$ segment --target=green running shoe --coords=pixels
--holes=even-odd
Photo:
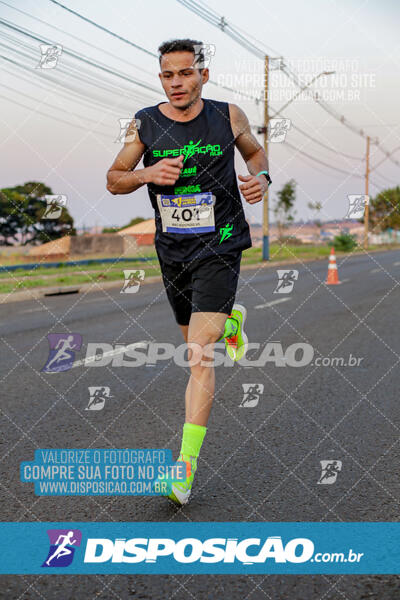
[[[236,334],[225,338],[224,339],[226,346],[227,353],[233,361],[239,361],[245,354],[248,347],[248,338],[243,329],[245,321],[247,317],[247,311],[245,307],[239,304],[234,304],[230,318],[235,319],[238,324],[238,328]]]
[[[187,503],[190,495],[195,473],[197,469],[197,458],[193,456],[190,456],[190,461],[184,459],[182,453],[176,461],[181,461],[186,462],[186,481],[176,481],[168,482],[165,480],[156,479],[156,485],[159,489],[163,490],[164,487],[168,488],[168,492],[161,494],[169,498],[179,505],[183,505]]]
[[[187,473],[187,477],[185,481],[176,481],[172,482],[172,490],[168,497],[176,503],[180,505],[183,505],[187,503],[190,495],[195,473],[197,469],[197,458],[193,456],[190,456],[190,461],[184,461],[182,453],[177,460],[186,462]]]

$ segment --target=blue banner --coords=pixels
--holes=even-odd
[[[0,574],[250,574],[400,574],[400,523],[384,522],[380,523],[254,522],[200,522],[196,523],[146,522],[79,522],[75,523],[61,522],[0,523],[2,546],[8,550],[1,553]]]

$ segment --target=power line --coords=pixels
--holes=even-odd
[[[264,53],[256,47],[253,43],[249,41],[239,32],[234,30],[223,17],[216,17],[209,15],[207,15],[204,8],[199,6],[194,2],[190,0],[178,0],[178,2],[211,24],[219,28],[241,45],[260,58],[263,58]]]
[[[76,69],[73,65],[59,64],[56,72],[62,73],[72,78],[74,82],[78,80],[82,81],[86,85],[92,85],[96,90],[101,89],[111,94],[115,97],[117,93],[120,97],[122,93],[134,97],[139,92],[130,90],[129,88],[116,85],[109,82],[104,86],[98,77],[93,77],[91,73],[84,68]],[[23,45],[19,40],[14,39],[14,45],[10,47],[0,42],[0,45],[7,49],[22,57],[28,64],[32,59],[32,50],[28,45],[29,55],[14,47],[18,44]],[[42,73],[42,69],[36,69],[36,74]]]
[[[132,42],[128,39],[100,25],[96,22],[91,20],[77,12],[72,10],[56,0],[48,0],[51,2],[89,23],[105,32],[119,40],[140,50],[148,55],[152,56],[158,60],[158,55]],[[229,87],[218,83],[209,78],[209,83],[233,93],[238,93],[238,90]],[[246,97],[257,102],[259,101],[259,98],[245,93],[244,92],[240,92],[242,96]]]
[[[80,115],[71,111],[69,111],[64,108],[58,107],[52,104],[40,99],[35,98],[24,93],[24,98],[32,100],[36,102],[41,106],[43,105],[61,111],[77,118],[83,121],[85,120],[91,123],[98,125],[104,124],[100,122],[85,116]],[[15,94],[19,94],[19,91],[9,86],[2,84],[1,88],[5,88],[15,93]],[[34,112],[35,110],[33,107],[32,109]]]
[[[194,0],[176,0],[181,4],[207,21],[220,29],[255,55],[260,58],[264,58],[266,53],[250,42],[230,25],[225,21],[224,17],[213,13],[212,17],[208,17],[204,16],[205,7],[200,5]],[[325,102],[320,99],[316,94],[311,97],[325,110],[344,125],[355,133],[365,138],[370,137],[371,142],[377,145],[381,151],[385,153],[390,160],[400,167],[400,163],[390,157],[393,152],[389,152],[380,145],[378,140],[373,139],[343,116],[335,111]],[[298,87],[302,87],[295,74],[286,66],[282,70]]]
[[[71,13],[87,22],[108,33],[111,33],[108,29],[82,15],[71,9],[62,4],[56,0],[48,0],[57,5],[70,13]],[[121,36],[113,32],[112,31],[113,36],[121,41],[129,43],[133,47],[145,53],[150,56],[157,58],[157,55],[150,51],[149,51],[142,47],[129,40],[127,40]]]
[[[208,7],[204,1],[202,2],[200,7],[197,2],[197,9],[201,8],[209,13],[214,19],[217,23],[221,30],[225,25],[231,27],[228,23],[224,18],[218,15],[212,8]],[[281,58],[278,51],[267,45],[265,43],[236,25],[235,28],[237,31],[241,32],[261,46],[263,46],[266,50],[264,54],[272,53]],[[196,5],[196,4],[190,0],[186,0],[186,3]]]
[[[74,39],[85,45],[107,54],[107,56],[110,56],[132,67],[154,77],[154,73],[138,65],[133,63],[116,54],[110,52],[109,49],[106,50],[81,38],[80,38],[65,30],[58,27],[24,11],[9,4],[3,0],[0,0],[0,3],[5,5],[22,14],[40,23]]]
[[[389,159],[395,164],[399,166],[399,165],[398,161],[393,160],[395,159],[390,158],[390,156],[399,150],[400,150],[400,146],[398,146],[389,153],[385,152],[386,156],[378,163],[373,167],[372,166],[371,171],[374,170],[387,159]]]
[[[328,150],[335,153],[336,155],[340,155],[346,158],[351,158],[349,159],[357,160],[362,162],[364,159],[358,156],[345,153],[338,150],[332,146],[329,146],[312,136],[302,129],[300,127],[296,126],[292,123],[291,126],[294,129],[300,132],[301,134],[315,142],[315,143]],[[258,129],[260,126],[253,124],[250,126],[255,129]]]
[[[46,117],[51,118],[57,121],[68,125],[69,126],[75,127],[85,131],[92,132],[91,130],[71,122],[40,111],[38,110],[34,110],[35,114],[40,114]],[[14,104],[18,105],[28,110],[32,111],[32,107],[27,106],[21,103],[14,99],[11,99],[5,96],[1,95],[0,97]],[[96,130],[95,135],[101,135],[109,140],[110,136],[108,136],[102,132],[97,132]]]
[[[387,183],[398,186],[399,184],[399,182],[395,182],[395,181],[382,174],[378,172],[375,172],[375,176],[376,175],[380,177],[385,180],[386,180]]]
[[[329,168],[334,170],[345,174],[348,175],[359,178],[364,179],[364,177],[358,174],[349,172],[344,170],[337,167],[334,167],[312,156],[286,141],[285,142],[285,146],[287,146],[297,151],[297,152],[306,156],[311,160],[312,160]]]
[[[152,53],[128,40],[119,35],[114,33],[85,17],[63,5],[55,0],[50,0],[50,1],[59,6],[79,17],[93,25],[100,28],[102,30],[114,36],[120,40],[125,42],[128,43],[136,48],[140,49],[148,54],[149,54],[155,57],[157,56],[156,54]],[[95,68],[99,68],[106,71],[108,73],[110,73],[114,75],[121,76],[121,75],[114,71],[111,71],[107,66],[99,64],[94,63],[94,62],[83,59],[78,55],[74,53],[70,52],[67,51],[66,53],[79,60],[83,60],[83,61],[88,63],[90,66],[94,66]],[[338,153],[338,151],[324,144],[315,138],[314,138],[307,133],[302,130],[298,127],[294,125],[294,128],[301,132],[304,135],[316,143],[317,143],[329,150]],[[314,157],[305,153],[304,154],[311,160],[313,160],[320,163],[327,167],[346,174],[350,174],[351,175],[352,174],[348,172],[338,168],[333,167]],[[11,26],[11,28],[12,28],[38,41],[45,41],[31,35],[22,29],[23,28],[19,29]],[[345,154],[347,153],[339,153],[346,157],[353,159],[357,159],[360,160],[359,158],[354,156],[348,155]],[[185,4],[189,4],[191,3],[186,0],[178,0],[180,3]],[[133,81],[135,83],[138,85],[142,85],[146,86],[147,85],[142,82]],[[122,78],[132,82],[132,81],[132,80],[122,75]],[[293,73],[292,75],[296,80],[295,82],[297,86],[298,85],[296,76]],[[11,25],[5,21],[2,22],[7,26]],[[236,90],[231,90],[231,88],[226,88],[224,89],[228,89],[231,91],[238,91]],[[155,88],[149,88],[153,91],[157,91],[153,89]],[[81,39],[74,36],[72,36],[77,39]],[[354,176],[360,177],[362,176],[355,175]],[[284,73],[288,76],[289,76],[288,73]],[[343,122],[342,117],[341,120],[342,124]],[[23,13],[28,15],[29,17],[28,13]],[[76,77],[77,75],[78,74],[73,75]],[[224,86],[218,86],[221,87],[226,87]],[[299,151],[299,150],[292,146],[294,148]],[[87,83],[87,80],[84,81]],[[97,83],[98,86],[98,80],[96,83]],[[3,4],[7,4],[5,3],[3,2]],[[23,12],[25,11],[21,11],[19,12]],[[192,4],[194,4],[193,1]],[[75,113],[70,113],[73,114]],[[362,130],[361,131],[363,134]]]
[[[86,94],[85,95],[71,87],[66,85],[64,81],[61,85],[57,80],[51,77],[47,71],[45,76],[43,76],[43,80],[47,83],[48,82],[54,83],[58,88],[62,86],[67,90],[68,90],[68,94],[72,94],[84,98],[90,98],[90,101],[83,100],[84,102],[88,102],[91,106],[92,110],[94,107],[96,110],[100,110],[92,105],[96,104],[103,109],[109,109],[111,105],[107,105],[107,104],[100,101],[92,95]],[[30,76],[32,74],[32,70],[28,67],[15,61],[9,57],[1,56],[3,60],[8,62],[18,68],[29,72]],[[31,79],[28,79],[29,83],[33,83]],[[60,90],[57,89],[56,92],[60,94]],[[19,73],[18,75],[19,78],[23,78]],[[15,72],[11,74],[15,76]],[[36,81],[34,85],[38,85]],[[70,101],[72,99],[67,96]],[[39,71],[37,75],[39,78]],[[78,101],[82,102],[82,99]]]
[[[133,84],[159,94],[159,90],[142,81],[129,77],[103,64],[95,62],[69,50],[64,48],[63,53],[103,71],[113,76],[118,77]],[[34,35],[21,27],[19,28],[15,26],[11,23],[3,19],[0,19],[0,23],[3,23],[6,27],[23,34],[41,43],[47,43],[44,39]],[[54,1],[56,0],[49,0]]]

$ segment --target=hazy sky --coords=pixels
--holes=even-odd
[[[145,187],[131,195],[111,196],[105,188],[106,172],[120,148],[118,119],[132,117],[138,109],[165,100],[158,78],[158,60],[98,29],[48,0],[8,0],[0,3],[0,17],[45,42],[64,46],[56,69],[36,69],[40,57],[39,42],[0,23],[2,66],[2,80],[0,124],[1,146],[0,187],[9,187],[33,180],[44,181],[56,193],[66,195],[69,209],[78,225],[123,225],[135,216],[152,217],[153,213]],[[313,86],[335,111],[379,141],[388,151],[400,146],[400,118],[399,113],[400,69],[399,6],[397,0],[273,0],[221,0],[199,4],[211,8],[258,46],[263,42],[273,56],[284,56],[286,63],[305,83],[325,69],[336,74],[322,77]],[[347,194],[364,193],[364,181],[355,176],[333,171],[301,154],[298,150],[339,169],[363,175],[364,169],[365,140],[348,129],[311,99],[301,97],[282,112],[293,123],[285,138],[296,150],[283,143],[270,143],[271,201],[284,183],[293,178],[297,183],[297,218],[310,218],[309,201],[324,203],[322,220],[344,217],[347,209]],[[180,37],[191,37],[216,46],[210,65],[210,78],[252,96],[261,94],[263,62],[221,31],[190,11],[176,0],[131,0],[97,1],[59,0],[66,6],[153,53],[163,40]],[[262,124],[263,106],[209,83],[203,88],[203,97],[233,102],[242,106],[252,124]],[[283,73],[275,70],[271,75],[270,114],[280,108],[298,91]],[[371,176],[370,196],[400,181],[399,167],[386,160]],[[244,207],[249,221],[261,221],[261,204]],[[385,155],[372,144],[371,165],[377,164]],[[239,154],[236,161],[237,174],[247,174],[246,167]],[[335,151],[322,147],[299,131],[296,127]],[[124,77],[149,85],[153,91],[132,83]],[[112,73],[105,72],[83,61],[98,63]],[[68,50],[85,60],[68,55]],[[394,156],[400,161],[400,151]]]

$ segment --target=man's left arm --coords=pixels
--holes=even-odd
[[[235,144],[246,163],[250,175],[238,175],[239,180],[244,182],[239,188],[248,204],[253,204],[261,201],[268,187],[268,183],[265,175],[256,175],[261,171],[269,171],[268,162],[265,152],[263,148],[252,133],[248,119],[244,112],[236,104],[229,104],[229,110],[231,126],[235,139]]]

